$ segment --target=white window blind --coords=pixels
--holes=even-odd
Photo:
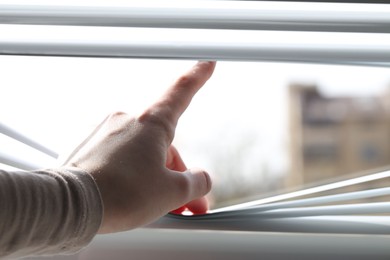
[[[132,1],[125,5],[117,6],[112,6],[112,4],[87,6],[82,2],[75,5],[64,4],[36,5],[20,5],[10,4],[1,6],[0,15],[0,22],[8,24],[70,25],[83,26],[136,27],[169,28],[219,29],[258,30],[301,31],[359,32],[378,33],[389,33],[390,16],[389,18],[390,7],[385,4],[372,5],[362,4],[352,4],[304,3],[300,2],[290,3],[283,2],[239,1],[153,1]]]
[[[147,1],[139,3],[130,2],[126,5],[113,7],[108,5],[88,6],[82,4],[76,5],[0,5],[0,23],[9,25],[0,27],[0,46],[1,54],[22,55],[42,55],[104,57],[184,59],[230,60],[301,62],[387,66],[390,59],[390,36],[386,33],[390,32],[390,9],[389,5],[305,3],[253,2],[221,1],[151,2]],[[32,26],[38,24],[42,26]]]
[[[31,148],[37,152],[42,153],[46,157],[57,159],[58,155],[55,151],[38,142],[14,129],[0,122],[0,134],[6,136],[15,141],[8,144],[10,146],[14,147],[16,142],[19,142],[25,146],[21,151],[25,151],[29,148]],[[6,165],[20,169],[27,170],[31,170],[44,167],[45,165],[36,162],[32,158],[29,160],[23,156],[18,155],[10,153],[11,147],[3,147],[0,151],[0,164]]]
[[[303,63],[390,67],[390,5],[385,4],[301,3],[216,1],[192,2],[130,2],[120,6],[109,5],[61,4],[28,5],[20,4],[0,4],[0,55],[25,55],[87,57],[146,58],[275,62],[299,62]],[[168,215],[149,226],[155,228],[166,228],[216,230],[265,231],[290,233],[367,235],[369,240],[375,234],[375,241],[387,241],[390,233],[390,202],[348,203],[353,200],[389,196],[390,188],[380,188],[323,196],[317,194],[363,183],[390,178],[390,172],[385,170],[367,174],[361,177],[331,183],[212,211],[208,214],[200,216],[182,216]],[[56,153],[19,133],[4,124],[0,124],[0,132],[50,156],[57,157]],[[7,149],[3,148],[0,154],[0,163],[23,169],[32,169],[36,167],[33,162],[23,161],[6,153]],[[390,256],[385,244],[376,249],[380,256]],[[358,242],[362,247],[365,240]],[[340,255],[349,253],[342,250]]]

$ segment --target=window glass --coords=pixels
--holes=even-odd
[[[197,95],[179,123],[174,143],[181,152],[188,167],[201,167],[207,169],[213,177],[214,187],[210,197],[213,207],[218,207],[282,192],[355,175],[365,171],[387,166],[390,161],[390,76],[387,68],[355,66],[335,66],[283,63],[237,62],[219,62],[212,78]],[[0,56],[1,86],[0,118],[3,123],[13,127],[59,152],[62,159],[100,123],[108,113],[119,110],[134,115],[150,104],[183,72],[190,68],[196,61],[113,59],[5,56]],[[18,150],[14,150],[16,156],[26,156]],[[28,156],[32,161],[41,159]],[[1,136],[1,142],[8,142]]]

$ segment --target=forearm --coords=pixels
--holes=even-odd
[[[61,169],[30,172],[10,172],[0,171],[0,257],[19,257],[27,255],[70,253],[77,251],[88,244],[94,236],[99,228],[102,218],[102,204],[98,190],[94,181],[90,175],[73,168],[65,168]]]

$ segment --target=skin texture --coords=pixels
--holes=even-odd
[[[138,116],[130,116],[122,112],[117,112],[108,116],[82,144],[74,151],[65,164],[65,166],[77,167],[90,173],[94,178],[101,194],[104,208],[103,222],[98,233],[108,233],[128,230],[145,225],[175,209],[175,213],[180,213],[182,209],[187,208],[197,214],[205,213],[208,208],[208,203],[204,196],[211,190],[211,179],[206,171],[199,169],[187,169],[178,151],[171,145],[179,118],[189,105],[193,97],[212,75],[215,67],[215,62],[198,62],[195,66],[177,80],[166,92],[162,97]]]

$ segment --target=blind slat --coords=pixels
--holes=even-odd
[[[372,198],[382,196],[390,195],[390,188],[379,188],[377,189],[365,190],[361,191],[344,193],[333,195],[323,196],[311,198],[304,199],[300,199],[289,201],[266,204],[258,206],[250,207],[227,212],[229,215],[256,214],[260,212],[265,211],[277,209],[283,209],[296,207],[311,206],[338,202],[345,202],[353,200]],[[215,214],[210,214],[209,219],[214,217],[218,218],[225,212],[220,212]]]
[[[100,26],[151,27],[178,28],[232,29],[248,30],[273,30],[306,31],[357,32],[386,33],[390,32],[390,6],[383,4],[372,5],[368,4],[322,3],[299,3],[273,2],[211,1],[159,2],[138,1],[142,3],[131,3],[125,6],[91,6],[71,6],[64,4],[58,5],[0,5],[0,23],[15,24],[77,25]]]
[[[241,231],[282,232],[285,234],[291,232],[325,234],[323,233],[344,234],[373,234],[377,235],[382,234],[386,235],[390,234],[390,222],[388,216],[323,216],[280,218],[260,218],[254,217],[246,219],[221,218],[215,219],[195,219],[192,217],[186,217],[174,215],[168,215],[147,226],[151,228],[191,229],[202,230],[237,230]]]
[[[258,218],[292,218],[296,217],[319,216],[325,216],[346,215],[367,214],[390,213],[390,202],[378,202],[376,203],[368,203],[350,204],[342,205],[320,206],[306,207],[288,208],[271,210],[257,213],[255,217]],[[250,215],[242,215],[242,218],[253,218],[253,215],[249,214]]]
[[[325,33],[303,32],[274,32],[211,30],[158,29],[105,28],[45,26],[0,26],[0,54],[7,55],[38,55],[61,56],[94,57],[140,58],[182,59],[203,60],[273,61],[280,62],[300,62],[326,64],[339,64],[377,66],[385,66],[390,65],[390,35],[382,34]]]
[[[294,199],[303,196],[313,195],[321,192],[328,191],[359,184],[368,182],[382,179],[390,177],[390,170],[386,170],[370,174],[368,174],[358,177],[331,183],[323,185],[305,189],[300,190],[288,193],[278,195],[244,203],[234,205],[218,209],[212,212],[215,213],[236,210],[244,209],[261,205],[269,203],[273,203],[285,200]]]
[[[32,170],[36,169],[43,168],[42,165],[38,165],[33,163],[33,162],[21,159],[17,157],[13,156],[9,154],[6,154],[0,151],[0,164],[2,164],[10,166],[23,170]]]
[[[56,152],[32,139],[22,134],[8,126],[0,122],[0,133],[10,137],[15,140],[16,140],[41,152],[54,158],[58,158],[58,154]]]

